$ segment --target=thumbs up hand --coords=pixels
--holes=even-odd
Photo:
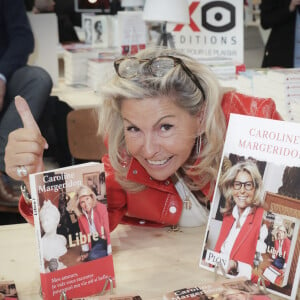
[[[15,130],[10,133],[8,137],[8,142],[6,146],[4,159],[6,167],[6,173],[12,178],[16,180],[23,180],[26,185],[28,190],[30,191],[29,182],[29,174],[42,171],[44,170],[43,155],[44,150],[48,148],[47,142],[41,134],[40,130],[34,118],[26,101],[21,96],[15,96],[15,102],[16,108],[21,118],[24,127]],[[20,173],[20,169],[24,171]]]

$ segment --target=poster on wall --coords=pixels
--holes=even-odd
[[[222,58],[234,61],[240,63],[244,63],[244,34],[243,11],[243,1],[229,0],[220,1],[204,0],[188,0],[189,4],[190,24],[185,25],[179,24],[168,24],[168,31],[172,32],[176,48],[198,59],[218,59]]]

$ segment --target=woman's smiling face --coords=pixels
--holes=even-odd
[[[192,116],[183,109],[177,106],[168,97],[159,97],[157,98],[148,98],[141,100],[131,99],[123,100],[121,106],[121,113],[123,120],[125,139],[128,152],[139,161],[151,177],[157,180],[165,180],[176,172],[186,161],[189,157],[194,146],[196,137],[200,132],[200,126],[201,122],[200,117]]]
[[[88,213],[89,212],[92,210],[93,206],[93,198],[89,195],[84,195],[79,198],[79,203],[81,208]]]
[[[240,188],[240,189],[235,190],[234,188],[233,191],[233,198],[235,203],[239,209],[240,212],[244,211],[245,208],[253,204],[254,199],[255,187],[254,189],[253,179],[249,173],[245,171],[240,171],[237,175],[235,179],[235,181],[242,183],[243,183]],[[252,183],[252,189],[246,189],[245,186],[246,183]]]

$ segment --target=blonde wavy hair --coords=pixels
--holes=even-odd
[[[101,88],[100,94],[102,104],[99,110],[99,133],[103,136],[108,137],[108,152],[112,167],[114,168],[117,180],[125,190],[132,191],[141,191],[144,187],[139,184],[126,180],[127,169],[131,157],[126,151],[123,123],[122,117],[120,111],[122,101],[129,99],[137,99],[143,101],[144,98],[167,97],[172,100],[175,104],[188,112],[192,116],[203,114],[203,120],[202,149],[200,154],[195,158],[194,151],[191,151],[191,157],[182,167],[182,172],[187,183],[193,190],[199,190],[210,182],[212,191],[214,187],[221,156],[226,128],[225,119],[221,106],[223,91],[216,77],[208,67],[174,49],[169,49],[158,47],[153,48],[148,48],[140,52],[134,56],[141,59],[150,59],[155,57],[168,55],[180,58],[197,78],[202,86],[205,93],[205,98],[200,90],[182,68],[180,65],[175,66],[162,77],[146,76],[139,76],[133,79],[124,79],[115,74],[111,80]]]

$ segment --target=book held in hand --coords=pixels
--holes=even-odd
[[[96,294],[102,291],[104,286],[110,287],[105,283],[109,279],[115,284],[114,271],[107,210],[106,205],[106,194],[104,164],[92,162],[36,173],[30,175],[30,183],[36,238],[39,252],[41,287],[43,299],[59,299],[62,292],[66,293],[67,298],[83,297]]]
[[[205,236],[205,242],[202,249],[199,266],[208,270],[219,273],[231,278],[236,278],[244,276],[255,283],[264,283],[268,291],[275,294],[288,299],[294,299],[298,288],[300,272],[299,254],[300,250],[300,232],[299,228],[300,210],[300,124],[296,123],[241,115],[231,114],[222,155],[221,165],[218,175]]]

